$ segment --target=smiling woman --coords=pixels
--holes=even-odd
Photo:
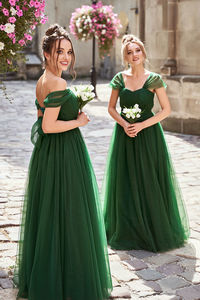
[[[52,63],[54,68],[56,68],[60,76],[60,72],[67,70],[67,69],[69,65],[69,71],[72,75],[74,78],[75,76],[74,66],[75,62],[75,55],[72,43],[66,31],[60,27],[59,33],[57,38],[56,35],[51,26],[46,32],[46,34],[43,39],[43,44],[44,60],[45,58],[44,64],[46,68],[46,69],[50,67],[50,64],[47,68],[48,62],[47,64],[48,61]],[[61,68],[64,67],[63,69]]]
[[[29,175],[24,204],[18,257],[14,280],[19,289],[18,298],[27,298],[31,300],[103,300],[108,298],[112,289],[112,283],[110,273],[105,232],[98,196],[97,184],[87,149],[81,134],[79,127],[86,125],[90,121],[84,112],[79,113],[79,104],[76,96],[67,86],[66,81],[61,78],[62,71],[69,69],[72,75],[74,75],[75,56],[73,46],[67,32],[58,25],[53,25],[47,31],[43,41],[43,49],[45,61],[45,69],[36,86],[36,104],[38,111],[38,119],[32,129],[32,140],[35,146],[32,155],[29,168]]]
[[[122,56],[126,69],[114,76],[110,84],[112,88],[108,110],[110,114],[117,122],[111,142],[103,191],[105,224],[108,242],[112,248],[122,250],[137,249],[143,249],[156,252],[167,250],[182,246],[189,236],[189,229],[186,212],[167,147],[160,122],[170,114],[170,104],[165,90],[166,86],[160,75],[145,69],[144,64],[146,57],[146,52],[143,43],[136,37],[132,35],[125,35],[122,40]],[[154,103],[154,94],[157,95],[161,108],[160,112],[154,115],[152,111]],[[121,114],[117,113],[116,106],[118,98],[120,98]]]

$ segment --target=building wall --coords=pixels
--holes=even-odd
[[[146,0],[146,5],[145,9],[146,15],[145,39],[150,61],[156,71],[159,71],[164,62],[169,55],[168,50],[168,43],[172,47],[171,35],[170,37],[169,31],[172,29],[167,26],[167,22],[171,23],[175,21],[175,51],[174,55],[177,62],[177,74],[186,75],[184,74],[200,75],[200,57],[199,53],[200,49],[200,20],[199,16],[200,8],[200,0]],[[167,2],[171,2],[174,6],[170,16],[167,10]],[[177,10],[175,13],[175,5]]]
[[[164,79],[167,84],[167,94],[169,98],[171,106],[171,113],[169,117],[162,121],[162,125],[164,129],[171,131],[183,133],[190,134],[200,135],[200,77],[196,76],[182,76],[179,75],[170,77]],[[154,113],[160,111],[160,106],[157,98],[155,97]]]
[[[179,0],[178,6],[177,27],[177,41],[176,45],[177,49],[176,54],[177,52],[177,56],[178,74],[185,74],[200,75],[200,54],[199,56],[200,50],[200,0]]]
[[[145,45],[149,62],[149,68],[153,69],[153,71],[160,73],[160,68],[161,66],[164,62],[168,55],[167,49],[168,38],[167,31],[163,30],[164,25],[163,22],[163,9],[162,1],[156,0],[146,0],[145,3]]]
[[[199,19],[200,4],[200,0],[145,0],[145,43],[147,50],[150,65],[154,71],[160,72],[160,69],[169,55],[168,46],[171,42],[169,32],[170,31],[167,27],[167,20],[169,17],[169,21],[176,19],[175,53],[175,57],[177,64],[177,70],[176,74],[183,74],[200,75],[200,17]],[[114,49],[113,49],[111,62],[113,70],[117,71],[122,68],[121,61],[121,37],[127,29],[128,33],[132,33],[139,37],[139,20],[140,12],[136,14],[135,8],[139,8],[139,4],[141,0],[128,0],[124,1],[116,0],[103,0],[103,4],[110,4],[114,6],[114,11],[119,14],[121,20],[124,25],[122,29],[120,37],[116,40]],[[56,22],[69,29],[69,23],[72,12],[83,4],[90,5],[92,1],[87,0],[83,2],[82,0],[48,0],[46,3],[46,12],[49,18],[49,22],[38,29],[39,41],[38,46],[38,50],[41,55],[41,40],[48,26]],[[77,68],[81,74],[87,74],[90,69],[91,64],[92,46],[92,41],[83,42],[77,41],[72,35],[72,38],[77,57]],[[177,4],[177,12],[171,20],[168,15],[166,3],[170,1]],[[97,69],[101,68],[97,50]],[[129,23],[126,29],[124,24]]]
[[[145,42],[148,54],[150,64],[149,66],[152,70],[162,74],[168,84],[167,93],[169,97],[172,109],[171,115],[162,122],[165,129],[184,133],[200,134],[200,58],[199,54],[200,50],[200,20],[199,16],[200,8],[200,0],[146,0],[145,15],[145,20],[146,24],[145,29]],[[156,100],[154,110],[156,112],[161,108]]]
[[[171,116],[162,122],[165,129],[186,133],[200,134],[200,64],[200,20],[199,16],[200,8],[200,0],[128,0],[124,1],[118,0],[102,0],[103,4],[110,4],[114,6],[114,10],[119,16],[123,26],[120,32],[120,36],[116,40],[110,56],[101,61],[98,56],[98,51],[96,51],[96,67],[99,74],[104,78],[110,78],[117,72],[123,69],[121,58],[121,39],[124,33],[132,33],[137,36],[141,36],[141,28],[143,31],[143,41],[145,42],[149,63],[145,66],[151,70],[162,74],[168,85],[167,91],[171,103],[172,109]],[[49,23],[39,28],[39,36],[38,40],[40,41],[47,27],[51,24],[56,22],[68,29],[71,14],[75,9],[83,4],[91,5],[91,1],[71,0],[48,0],[46,10],[49,19]],[[84,42],[76,41],[72,36],[72,39],[76,53],[76,67],[78,75],[83,75],[88,76],[91,67],[92,57],[92,41]],[[157,100],[153,111],[157,112],[160,109]],[[136,8],[140,9],[138,14]],[[40,42],[37,47],[40,49]]]

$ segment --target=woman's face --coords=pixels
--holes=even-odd
[[[59,72],[66,71],[70,64],[71,64],[73,52],[71,42],[66,39],[62,39],[61,41],[60,39],[60,46],[59,44],[59,40],[56,40],[55,45],[52,49],[52,50],[51,54],[46,53],[45,56],[46,57],[48,66],[49,66],[54,69],[55,67]]]
[[[142,51],[139,45],[135,43],[131,43],[127,45],[126,61],[132,66],[137,66],[135,65],[143,64],[145,59]]]

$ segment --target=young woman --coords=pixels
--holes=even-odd
[[[75,56],[72,44],[67,32],[58,25],[52,25],[46,32],[43,41],[43,51],[45,59],[45,69],[36,86],[36,104],[38,111],[38,120],[34,125],[32,131],[32,140],[35,145],[29,167],[29,176],[23,213],[19,251],[15,281],[19,289],[18,297],[33,300],[101,300],[108,298],[112,288],[106,244],[106,237],[98,197],[97,185],[88,153],[79,128],[87,124],[89,120],[85,113],[80,113],[77,98],[67,86],[66,81],[61,78],[62,71],[69,69],[73,73]]]
[[[188,237],[189,232],[186,214],[180,192],[178,187],[161,126],[159,122],[168,116],[170,112],[170,106],[168,98],[165,91],[166,86],[160,75],[149,71],[143,67],[146,57],[145,49],[143,44],[139,39],[132,35],[125,35],[122,40],[122,53],[124,61],[130,68],[116,74],[110,83],[112,90],[108,110],[111,116],[117,121],[111,142],[104,187],[103,196],[105,203],[104,209],[105,223],[108,242],[111,247],[115,249],[144,249],[155,252],[160,251],[164,251],[182,246]],[[130,124],[127,119],[117,112],[116,105],[119,96],[121,109],[133,107],[137,103],[141,111],[141,116],[135,123]],[[151,112],[155,93],[160,103],[162,110],[155,115]]]

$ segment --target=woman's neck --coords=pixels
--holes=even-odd
[[[136,66],[133,67],[132,65],[130,68],[130,73],[133,77],[138,78],[136,77],[140,77],[144,75],[146,70],[145,70],[143,65],[140,65]]]
[[[46,66],[45,71],[47,73],[49,73],[55,76],[60,77],[61,77],[62,73],[62,71],[61,70],[57,70],[50,68],[52,67]]]

